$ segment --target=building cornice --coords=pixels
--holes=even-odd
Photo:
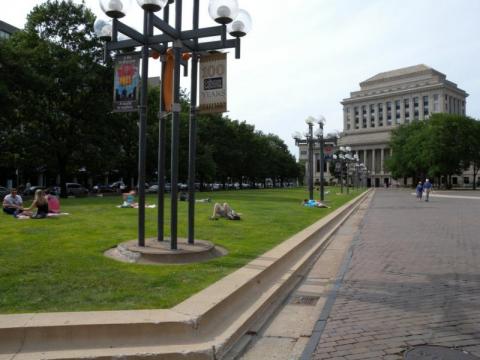
[[[456,93],[464,97],[468,97],[470,95],[463,90],[458,88],[454,83],[447,81],[443,83],[439,83],[408,88],[407,89],[387,91],[379,94],[369,95],[364,96],[352,97],[344,99],[341,102],[342,105],[365,102],[398,96],[402,96],[440,89],[447,89]],[[361,93],[362,91],[357,92]]]

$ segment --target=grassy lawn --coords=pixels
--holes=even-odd
[[[121,263],[102,256],[105,250],[121,242],[136,238],[137,226],[137,210],[116,208],[121,202],[120,197],[66,199],[62,201],[62,211],[69,212],[69,216],[39,220],[19,220],[5,214],[0,215],[1,230],[0,237],[0,313],[11,313],[124,309],[169,308],[235,270],[356,196],[359,192],[351,191],[349,195],[336,194],[340,191],[332,188],[326,198],[331,209],[315,209],[302,207],[300,203],[307,193],[304,189],[248,190],[197,194],[197,198],[212,197],[212,203],[196,203],[196,238],[209,240],[226,248],[229,252],[227,256],[198,264],[176,265],[142,265]],[[214,202],[228,202],[237,211],[243,214],[241,221],[209,220]],[[148,237],[156,237],[156,209],[146,209],[146,233]],[[186,237],[187,225],[187,202],[179,202],[179,237]],[[167,199],[166,233],[169,231],[169,199]],[[155,203],[157,198],[153,195],[147,198],[147,203]]]

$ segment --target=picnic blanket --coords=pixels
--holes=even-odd
[[[71,214],[64,212],[60,212],[62,213],[48,213],[47,218],[50,217],[54,217],[70,215]],[[31,217],[26,215],[24,215],[20,214],[15,217],[18,219],[23,220],[27,219],[31,219]]]

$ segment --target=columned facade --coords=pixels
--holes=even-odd
[[[447,80],[445,75],[434,69],[422,64],[378,74],[360,83],[360,90],[351,92],[350,97],[342,100],[344,119],[344,130],[339,142],[339,146],[350,146],[353,152],[359,153],[360,161],[366,165],[369,176],[367,183],[371,186],[383,186],[396,185],[397,181],[392,178],[384,163],[390,155],[389,146],[391,131],[402,124],[428,119],[431,114],[440,112],[466,115],[466,98],[468,94],[454,83]],[[400,185],[411,185],[411,179],[405,184],[402,178]]]

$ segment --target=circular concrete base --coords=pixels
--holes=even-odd
[[[116,247],[107,250],[104,254],[108,257],[124,262],[148,264],[175,264],[192,263],[206,261],[216,257],[227,255],[227,250],[208,241],[202,240],[195,240],[193,245],[189,244],[186,238],[177,238],[177,250],[171,250],[170,238],[160,242],[155,238],[145,239],[145,247],[138,246],[138,240],[131,240],[120,244]]]

